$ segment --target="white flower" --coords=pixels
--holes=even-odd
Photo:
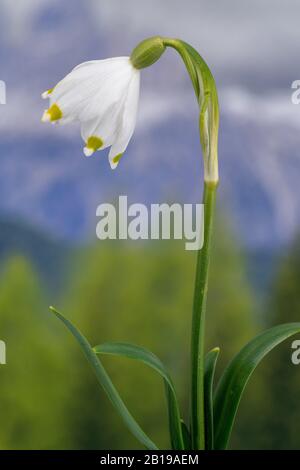
[[[110,146],[109,159],[112,170],[116,167],[130,140],[135,128],[139,96],[140,80],[140,72],[132,64],[129,57],[120,57],[104,60],[99,60],[82,63],[76,67],[52,89],[45,92],[41,97],[50,99],[50,107],[43,113],[42,121],[58,122],[63,124],[78,120],[81,124],[81,135],[85,142],[84,153],[88,157],[97,150],[101,150]]]

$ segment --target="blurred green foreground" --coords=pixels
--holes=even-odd
[[[103,393],[75,341],[48,309],[49,304],[55,305],[82,330],[93,345],[108,341],[129,341],[150,349],[161,358],[170,370],[176,384],[184,415],[188,413],[189,341],[196,253],[185,251],[182,243],[124,244],[98,242],[95,247],[70,250],[44,243],[42,237],[28,231],[13,242],[6,225],[0,236],[0,254],[2,261],[0,285],[0,338],[7,344],[7,365],[0,367],[0,449],[136,449],[140,446],[128,432]],[[253,286],[261,281],[257,277],[250,283],[245,256],[237,248],[226,228],[219,226],[214,239],[208,310],[208,347],[221,346],[218,373],[236,351],[258,331],[273,324],[300,320],[300,243],[292,246],[289,254],[280,259],[267,294],[255,296]],[[287,342],[265,360],[252,378],[242,402],[231,444],[233,448],[300,448],[300,367],[291,364],[291,344]],[[142,364],[107,356],[103,361],[130,410],[144,429],[161,448],[168,447],[167,424],[163,384],[156,374]]]

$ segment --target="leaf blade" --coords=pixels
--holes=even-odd
[[[182,433],[184,442],[184,449],[187,450],[192,450],[192,445],[191,436],[187,426],[183,420],[181,420]]]
[[[182,431],[178,402],[174,386],[171,378],[165,367],[158,357],[146,349],[136,345],[128,343],[123,343],[111,342],[95,346],[93,349],[98,354],[105,354],[116,355],[139,361],[156,371],[164,380],[166,391],[166,395],[168,406],[171,443],[173,448],[179,450],[185,450],[184,441]]]
[[[87,340],[74,325],[59,312],[54,307],[50,307],[50,309],[64,324],[80,345],[86,358],[93,369],[96,375],[98,381],[103,388],[112,403],[123,419],[127,426],[135,437],[147,448],[153,450],[157,450],[158,448],[148,436],[144,432],[140,427],[128,410],[99,359]]]
[[[276,326],[265,331],[252,340],[234,357],[225,370],[219,382],[216,392],[214,402],[214,406],[215,446],[216,449],[224,449],[227,447],[234,421],[241,398],[246,385],[249,379],[259,362],[275,347],[283,341],[293,335],[300,332],[300,323],[290,323]]]
[[[96,346],[93,349],[97,355],[98,354],[119,355],[131,359],[139,360],[158,372],[168,383],[172,388],[173,386],[172,380],[169,375],[160,359],[151,352],[139,346],[130,343],[120,342],[107,342]]]
[[[213,384],[215,372],[216,365],[220,350],[219,348],[215,348],[208,352],[205,359],[204,380],[204,392],[205,414],[205,418],[206,424],[205,428],[206,432],[206,437],[205,441],[207,450],[214,450],[214,442],[213,403]]]

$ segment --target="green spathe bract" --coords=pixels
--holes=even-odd
[[[180,55],[190,76],[199,106],[199,127],[204,163],[204,178],[206,182],[218,183],[219,178],[218,171],[218,141],[219,119],[219,109],[217,92],[215,82],[212,74],[206,63],[197,51],[191,46],[182,40],[156,36],[147,39],[138,44],[134,49],[130,57],[132,63],[135,68],[140,69],[148,67],[157,61],[165,51],[168,46],[175,49]]]
[[[200,54],[191,46],[182,40],[176,39],[164,38],[164,44],[168,47],[174,48],[180,55],[185,65],[191,79],[199,107],[199,128],[204,164],[204,181],[207,183],[217,185],[219,180],[218,165],[218,142],[219,120],[219,108],[217,91],[214,78],[208,66]]]
[[[92,348],[87,340],[69,321],[53,308],[52,310],[74,336],[92,367],[100,384],[132,433],[148,449],[157,449],[156,445],[142,430],[127,409],[99,359],[100,354],[117,355],[140,361],[156,371],[163,379],[165,386],[169,416],[169,428],[171,448],[175,450],[204,450],[223,449],[227,447],[236,414],[245,386],[258,363],[277,345],[292,335],[300,332],[300,323],[294,323],[278,326],[264,332],[248,343],[235,357],[226,369],[219,382],[214,396],[214,377],[219,351],[216,347],[205,356],[205,335],[206,305],[215,202],[219,178],[218,169],[218,145],[219,109],[217,91],[213,76],[206,63],[196,50],[184,41],[156,36],[143,41],[132,51],[131,60],[134,67],[142,69],[151,65],[159,59],[167,47],[175,49],[181,57],[185,65],[193,86],[199,108],[199,128],[204,166],[204,181],[203,202],[205,206],[204,235],[203,247],[198,253],[195,281],[191,338],[190,425],[186,426],[182,419],[173,382],[164,365],[154,354],[141,347],[125,343],[106,343]]]

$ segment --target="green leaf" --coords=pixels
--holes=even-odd
[[[157,450],[157,447],[143,431],[132,416],[120,396],[99,359],[87,340],[78,330],[75,326],[53,307],[49,309],[62,321],[78,342],[82,349],[84,354],[95,373],[99,383],[103,388],[112,403],[123,419],[127,426],[135,437],[147,448],[153,450]]]
[[[286,339],[295,334],[300,332],[300,323],[291,323],[277,326],[267,330],[259,335],[247,344],[233,359],[225,370],[218,385],[214,401],[214,417],[215,439],[215,449],[226,449],[242,394],[249,379],[252,373],[261,360],[276,346]]]
[[[205,427],[206,437],[205,441],[207,450],[214,450],[214,438],[213,415],[213,384],[216,365],[218,357],[220,350],[219,348],[215,348],[207,354],[205,359],[204,380],[204,392],[205,414]]]
[[[93,348],[97,354],[105,354],[116,355],[140,361],[158,372],[163,379],[165,384],[169,415],[169,423],[172,448],[176,450],[184,450],[184,445],[180,417],[180,413],[176,394],[173,383],[163,363],[151,352],[145,349],[135,345],[127,343],[104,343]]]
[[[184,449],[187,450],[192,450],[192,442],[190,433],[184,421],[181,418],[181,425],[183,438],[184,444]]]
[[[142,362],[158,372],[168,383],[171,388],[173,388],[173,384],[171,379],[163,364],[158,357],[151,352],[143,348],[133,344],[127,343],[111,342],[107,342],[96,346],[92,349],[98,354],[116,355],[126,357],[126,358],[138,360]]]

